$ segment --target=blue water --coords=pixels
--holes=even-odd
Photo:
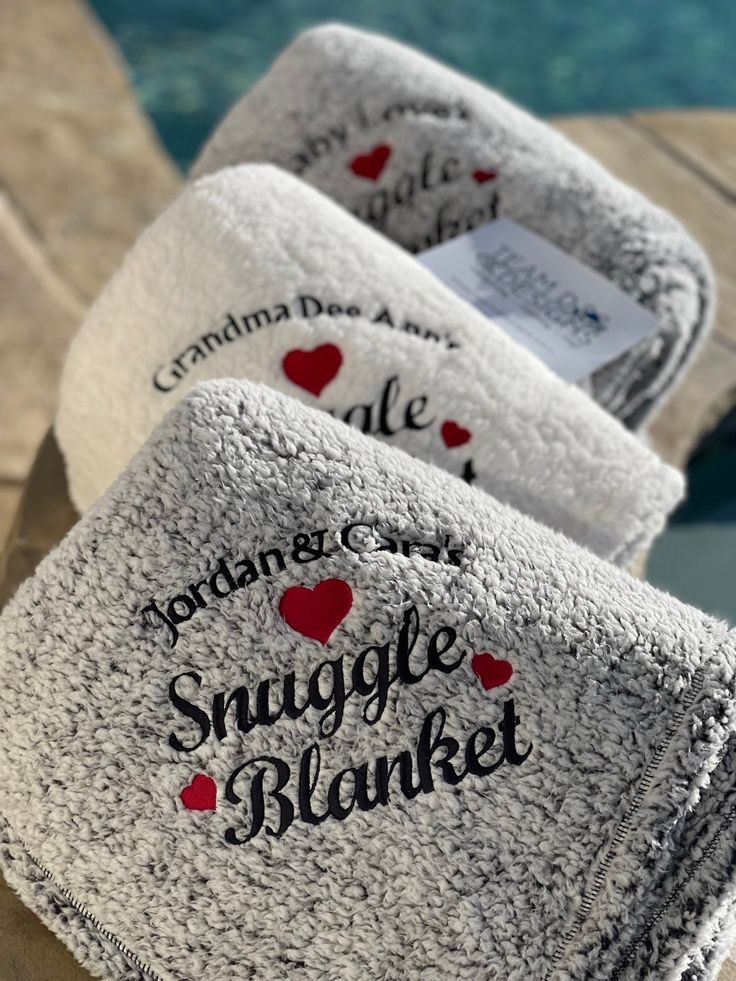
[[[93,6],[122,49],[140,99],[174,158],[185,168],[221,114],[263,73],[280,49],[300,30],[326,20],[340,20],[378,30],[417,46],[492,85],[541,115],[687,106],[736,106],[736,0],[426,0],[354,0],[349,6],[336,0],[92,0]],[[736,419],[726,422],[690,462],[688,499],[652,552],[648,578],[683,599],[736,624]]]
[[[351,4],[336,0],[93,0],[93,6],[121,46],[143,103],[157,125],[168,148],[180,163],[187,164],[216,119],[267,67],[275,55],[299,30],[326,20],[340,20],[379,30],[418,46],[498,88],[539,114],[618,110],[636,107],[736,105],[736,0],[446,0],[352,0]]]

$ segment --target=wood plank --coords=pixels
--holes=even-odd
[[[17,510],[23,489],[21,482],[4,481],[0,483],[0,566],[2,562],[2,557]]]
[[[85,3],[72,0],[5,0],[0,5],[0,127],[4,136],[0,170],[0,458],[2,536],[4,540],[9,509],[21,493],[15,482],[26,477],[35,449],[54,415],[58,377],[66,344],[81,319],[87,303],[109,278],[134,239],[176,193],[182,181],[135,100],[116,52]],[[77,519],[66,493],[63,465],[52,438],[44,441],[10,532],[8,547],[0,559],[0,607]],[[17,898],[0,877],[0,978],[9,981],[92,981],[64,946]]]
[[[61,540],[79,518],[68,496],[64,463],[52,431],[48,431],[41,444],[19,503],[4,551],[0,556],[0,610],[21,583],[32,574],[38,564]]]
[[[67,344],[82,317],[83,307],[48,265],[44,256],[8,200],[0,193],[0,363],[2,367],[2,383],[0,387],[0,479],[24,481],[40,441],[49,425],[55,410],[58,380]]]
[[[55,268],[85,298],[92,299],[116,268],[138,231],[158,214],[179,188],[180,178],[170,159],[163,153],[153,127],[137,106],[116,49],[110,44],[87,4],[72,0],[4,0],[0,5],[0,130],[3,135],[3,151],[0,155],[0,186],[10,190],[14,204],[37,231]]]
[[[729,957],[725,962],[718,977],[718,981],[736,981],[736,962]]]
[[[736,960],[729,957],[724,963],[718,976],[717,981],[736,981]]]
[[[67,949],[20,900],[6,884],[0,874],[0,938],[4,939],[0,947],[0,977],[5,981],[92,981],[91,975],[78,964]]]
[[[630,118],[662,141],[665,146],[718,188],[724,196],[736,201],[736,112],[725,110],[674,110],[631,114]]]

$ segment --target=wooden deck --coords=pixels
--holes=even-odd
[[[702,244],[709,255],[716,271],[719,300],[714,332],[688,377],[652,426],[651,433],[656,448],[670,461],[683,466],[699,439],[736,405],[736,168],[736,112],[684,111],[676,112],[641,113],[612,117],[584,117],[556,120],[559,129],[606,165],[612,172],[676,215]]]
[[[4,135],[0,172],[0,544],[10,532],[0,563],[0,606],[76,519],[66,496],[61,461],[52,440],[45,439],[29,482],[26,477],[54,411],[58,377],[64,349],[88,304],[118,264],[125,248],[176,192],[180,179],[136,106],[121,67],[106,38],[77,0],[6,0],[0,7],[0,116]],[[690,374],[651,429],[652,442],[667,459],[681,466],[704,434],[736,404],[736,112],[692,111],[558,119],[554,124],[618,175],[678,216],[707,249],[717,271],[720,299],[716,329]],[[0,978],[10,981],[90,981],[90,976],[0,881]],[[719,981],[736,981],[736,963],[728,962]]]

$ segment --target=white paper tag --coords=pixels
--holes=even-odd
[[[489,223],[418,255],[417,259],[447,285],[568,381],[579,382],[657,330],[657,319],[601,275],[541,237],[509,219],[504,218]]]

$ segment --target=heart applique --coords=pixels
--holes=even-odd
[[[489,652],[475,653],[471,661],[471,666],[474,673],[478,678],[486,691],[503,685],[509,681],[513,673],[513,666],[509,661],[494,658]]]
[[[337,375],[343,362],[342,352],[335,344],[328,343],[319,346],[311,351],[295,349],[287,353],[283,360],[283,368],[286,375],[293,383],[315,395],[319,396],[323,390]]]
[[[467,443],[472,437],[472,433],[455,422],[456,421],[448,420],[441,425],[441,435],[443,440],[448,448],[453,448]]]
[[[290,587],[283,595],[279,608],[281,615],[288,625],[298,632],[325,645],[333,632],[344,620],[352,607],[353,597],[350,585],[341,579],[329,579],[321,582],[312,589],[301,586]]]
[[[475,169],[472,174],[473,178],[479,185],[496,179],[498,175],[497,171],[481,169]]]
[[[217,806],[217,784],[210,776],[203,774],[197,774],[189,785],[181,792],[180,797],[185,807],[190,810],[203,811],[215,811]]]
[[[358,155],[350,162],[349,166],[352,172],[357,176],[373,181],[377,180],[384,169],[392,153],[392,147],[387,144],[379,144],[366,154]]]

